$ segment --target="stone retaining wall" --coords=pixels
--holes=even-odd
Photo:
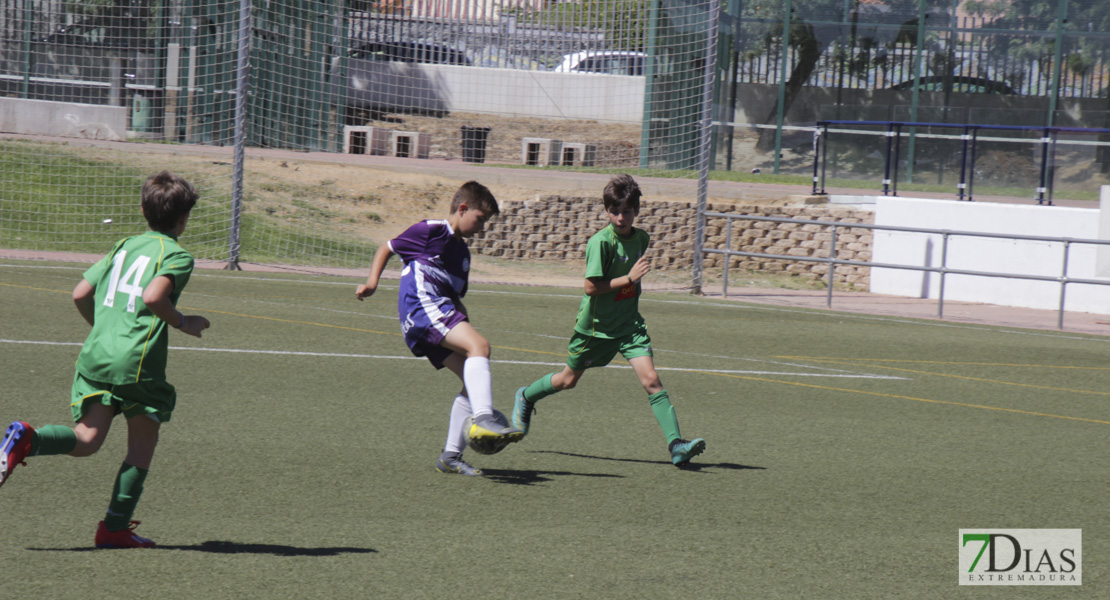
[[[501,214],[469,243],[474,253],[511,259],[553,261],[584,260],[585,245],[590,237],[608,223],[598,198],[543,196],[528,201],[500,203]],[[649,255],[655,269],[688,269],[694,264],[695,203],[644,200],[635,225],[648,232],[653,242]],[[825,226],[732,219],[732,250],[801,257],[827,257],[831,232]],[[784,205],[780,203],[737,205],[711,203],[707,207],[710,212],[810,220],[873,224],[874,213],[828,204]],[[824,277],[828,265],[821,263],[746,257],[731,257],[730,268],[792,275],[812,279]],[[873,232],[865,228],[837,229],[837,257],[844,260],[870,261]],[[836,282],[866,288],[869,283],[869,267],[840,266],[836,270]],[[708,218],[706,225],[706,248],[723,249],[726,239],[726,218]],[[707,255],[702,263],[706,269],[723,267],[725,256]]]

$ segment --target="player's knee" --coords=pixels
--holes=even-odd
[[[90,456],[98,452],[102,446],[105,436],[95,434],[82,436],[78,434],[77,439],[77,443],[70,455],[76,457],[83,457]]]
[[[576,386],[581,377],[581,373],[570,370],[567,370],[559,377],[557,382],[555,377],[552,380],[553,387],[561,391],[565,390],[572,389]]]

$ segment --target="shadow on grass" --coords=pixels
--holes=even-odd
[[[482,469],[485,478],[500,483],[520,485],[532,485],[553,480],[554,477],[565,476],[600,478],[624,478],[620,475],[589,473],[578,473],[566,471],[509,470]]]
[[[377,553],[379,551],[368,548],[334,547],[307,548],[282,545],[241,543],[226,541],[207,541],[200,544],[184,546],[157,545],[151,550],[170,550],[193,551],[220,554],[245,554],[287,556],[314,556],[319,557],[349,554]],[[95,551],[100,549],[93,547],[81,547],[77,548],[27,548],[33,551],[69,551],[74,552]]]
[[[531,453],[554,454],[578,458],[585,458],[595,460],[599,460],[648,464],[670,465],[673,464],[665,461],[619,458],[589,455],[558,451],[530,451]],[[765,467],[750,466],[732,463],[691,463],[680,469],[684,471],[701,471],[705,469],[753,470],[765,470]]]

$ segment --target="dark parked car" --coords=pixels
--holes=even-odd
[[[978,77],[962,76],[925,76],[918,80],[917,89],[921,91],[940,92],[945,91],[946,86],[950,83],[952,92],[963,93],[979,93],[1015,95],[1015,91],[1005,83]],[[890,87],[891,90],[913,90],[915,81],[911,79]]]
[[[415,63],[461,65],[471,66],[471,61],[459,50],[442,45],[419,42],[373,42],[361,44],[351,50],[349,54],[351,58]]]
[[[430,64],[460,66],[471,66],[471,62],[461,50],[442,45],[422,42],[389,41],[360,43],[351,49],[346,60],[345,102],[348,109],[365,110],[380,113],[409,113],[443,115],[447,109],[446,94],[437,80],[417,64]]]

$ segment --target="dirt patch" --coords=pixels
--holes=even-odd
[[[246,178],[250,183],[246,200],[247,210],[263,211],[278,217],[307,206],[321,215],[334,229],[380,245],[399,234],[412,224],[422,219],[447,217],[453,195],[460,185],[471,177],[411,173],[367,166],[266,157],[249,157],[245,164]],[[568,263],[517,261],[474,255],[472,278],[477,282],[497,282],[570,286],[579,286],[583,265]],[[509,186],[501,184],[493,190],[501,201],[534,198],[539,193],[559,193],[559,190]],[[399,270],[395,260],[390,266]]]
[[[461,149],[459,130],[464,125],[485,125],[489,116],[453,115],[446,118],[408,117],[390,124],[399,129],[425,131],[447,141],[432,160],[418,162],[420,171],[412,171],[413,160],[393,159],[366,164],[360,156],[248,148],[245,165],[244,210],[291,221],[321,226],[377,244],[384,243],[418,220],[447,217],[453,192],[469,178],[487,182],[501,202],[528,200],[539,195],[598,196],[603,183],[582,185],[582,180],[592,174],[571,174],[567,177],[530,178],[529,171],[520,171],[521,176],[484,177],[485,166],[469,166],[457,159]],[[162,168],[180,168],[209,181],[226,181],[230,174],[231,148],[109,142],[90,140],[51,139],[64,146],[97,147],[101,157],[151,171]],[[502,120],[493,122],[487,163],[520,165],[519,137],[543,137],[638,145],[638,127],[589,121],[562,122],[542,119]],[[580,289],[584,265],[569,261],[509,260],[475,254],[472,277],[475,281],[562,285]],[[656,271],[652,276],[653,283],[671,288],[689,285],[689,273]],[[652,194],[652,200],[672,200],[668,193]]]

